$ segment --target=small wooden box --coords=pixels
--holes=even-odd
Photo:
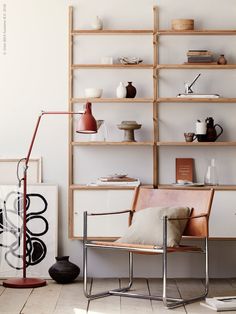
[[[176,31],[187,30],[193,30],[194,28],[194,20],[192,19],[173,19],[172,22],[172,30],[178,30]]]

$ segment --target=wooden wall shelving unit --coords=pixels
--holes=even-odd
[[[110,189],[115,190],[133,190],[135,187],[123,186],[103,186],[75,184],[73,171],[74,165],[74,149],[78,146],[96,146],[98,150],[106,146],[131,149],[134,147],[148,147],[152,149],[153,171],[153,179],[150,185],[145,187],[153,187],[173,189],[184,188],[175,186],[168,184],[160,184],[158,179],[159,173],[159,156],[161,147],[191,147],[189,148],[197,147],[202,149],[212,147],[236,147],[236,142],[232,141],[226,142],[194,142],[190,143],[174,141],[168,142],[161,141],[159,134],[159,104],[162,103],[187,103],[211,103],[213,104],[236,103],[236,98],[191,98],[159,97],[159,72],[167,70],[205,69],[208,70],[236,70],[236,64],[219,65],[217,64],[159,64],[159,45],[161,36],[236,36],[236,29],[229,30],[208,30],[176,31],[159,29],[158,12],[158,8],[154,6],[153,15],[153,29],[118,29],[90,30],[82,29],[78,30],[73,28],[73,8],[70,6],[69,13],[69,111],[73,111],[76,104],[90,101],[97,104],[102,103],[110,104],[112,109],[112,103],[137,105],[141,104],[152,105],[153,119],[153,137],[151,141],[130,143],[119,142],[109,141],[111,142],[74,141],[73,136],[73,123],[72,118],[69,118],[69,182],[68,186],[69,204],[69,234],[70,238],[74,238],[74,209],[73,198],[75,191],[102,191]],[[74,64],[74,38],[78,36],[91,36],[89,35],[98,36],[152,36],[153,42],[153,64],[126,65],[120,64]],[[140,70],[151,70],[153,78],[153,95],[146,97],[129,99],[107,98],[92,98],[88,99],[83,97],[77,98],[74,95],[74,77],[75,71],[92,69],[99,70],[123,70],[127,69]],[[212,187],[217,191],[236,191],[236,185],[218,185]],[[185,187],[185,189],[205,189],[210,187]]]
[[[236,36],[236,29],[209,29],[182,31],[176,31],[167,29],[163,30],[161,29],[157,32],[157,36],[158,40],[161,36]],[[157,71],[168,70],[177,70],[196,69],[219,70],[236,70],[236,64],[228,64],[224,65],[212,64],[161,64],[157,63]],[[156,102],[158,103],[210,103],[214,104],[221,103],[229,103],[236,104],[236,98],[229,98],[225,97],[215,98],[194,98],[190,97],[186,98],[174,97],[157,97]],[[174,142],[176,141],[168,142],[163,142],[158,138],[156,144],[158,148],[163,147],[208,147],[232,147],[236,146],[236,141],[220,142]],[[236,190],[236,186],[232,185],[225,188],[223,186],[219,186],[213,187],[217,190],[222,190],[226,189],[231,190]],[[158,187],[167,188],[173,188],[173,185],[163,185],[159,184]],[[195,189],[199,187],[193,187],[190,189]]]
[[[69,198],[68,202],[69,212],[69,237],[74,238],[74,212],[73,196],[75,191],[82,190],[107,190],[111,189],[118,190],[133,190],[135,187],[119,186],[90,186],[78,184],[74,184],[74,175],[73,171],[74,165],[74,148],[77,146],[95,146],[100,147],[109,146],[126,147],[132,149],[132,147],[151,147],[153,154],[153,177],[149,186],[157,186],[157,170],[158,168],[157,147],[156,143],[158,140],[157,105],[158,91],[157,68],[157,52],[158,54],[157,43],[158,22],[157,15],[157,7],[153,7],[153,29],[106,29],[100,30],[74,29],[73,24],[73,7],[69,7],[69,12],[69,111],[74,111],[74,105],[80,103],[85,103],[89,101],[93,103],[107,103],[111,104],[111,109],[113,103],[128,104],[145,104],[153,106],[153,137],[152,141],[144,142],[135,142],[131,143],[127,142],[111,142],[74,141],[73,136],[73,126],[72,119],[69,120],[69,185],[68,192]],[[141,36],[152,36],[153,48],[153,64],[146,64],[142,63],[137,65],[109,64],[74,64],[74,36],[86,36],[88,35],[103,36]],[[121,70],[129,69],[138,70],[152,70],[153,86],[153,93],[152,97],[132,98],[126,98],[122,99],[116,98],[76,98],[74,95],[74,72],[81,70],[86,70],[95,69],[101,70],[105,69],[114,70],[120,69]]]

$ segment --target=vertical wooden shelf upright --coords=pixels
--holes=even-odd
[[[158,87],[157,69],[158,63],[157,35],[159,30],[158,23],[158,9],[155,5],[153,8],[153,29],[138,29],[106,30],[74,30],[73,13],[73,7],[69,6],[69,60],[68,65],[69,69],[68,84],[68,111],[74,111],[74,103],[84,102],[88,99],[82,98],[74,98],[74,71],[83,68],[118,69],[128,69],[139,70],[152,69],[153,93],[152,98],[141,98],[127,99],[107,98],[92,99],[91,102],[106,103],[123,103],[121,102],[127,103],[131,102],[135,104],[142,103],[150,103],[152,107],[153,133],[152,135],[153,139],[151,142],[140,142],[134,143],[112,142],[101,143],[95,142],[73,142],[73,121],[72,117],[69,117],[68,126],[69,127],[68,134],[68,207],[69,237],[74,239],[74,192],[77,190],[83,190],[88,189],[92,190],[99,189],[134,189],[130,187],[95,187],[83,186],[78,184],[74,184],[74,176],[73,172],[74,160],[74,150],[75,146],[86,145],[91,146],[93,145],[101,147],[106,146],[120,145],[122,147],[127,145],[127,149],[132,149],[132,146],[142,147],[143,146],[152,147],[152,167],[153,169],[152,178],[149,185],[157,187],[158,183],[158,146],[155,144],[159,141],[158,122],[158,104],[157,100],[159,96]],[[152,64],[142,64],[133,66],[127,65],[128,66],[116,64],[112,65],[86,64],[74,64],[74,60],[73,56],[74,52],[74,36],[87,35],[92,35],[112,36],[121,35],[123,36],[128,35],[134,36],[139,35],[145,36],[146,35],[152,36],[153,48],[153,60]]]
[[[73,120],[71,116],[69,116],[68,121],[68,226],[69,238],[73,238],[73,226],[74,224],[73,207],[74,202],[73,197],[73,190],[71,187],[74,181],[73,174],[73,147],[71,144],[73,140]],[[71,113],[74,110],[73,105],[73,67],[72,69],[73,63],[73,9],[71,5],[69,8],[69,32],[68,36],[69,40],[68,47],[69,47],[68,56],[68,76],[69,74],[68,81],[68,99],[69,99],[68,103],[69,107],[68,109]]]

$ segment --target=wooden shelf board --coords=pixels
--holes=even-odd
[[[195,146],[204,146],[208,147],[217,146],[236,146],[236,142],[157,142],[157,146],[186,146],[184,147],[190,146],[194,147]]]
[[[165,184],[160,184],[159,183],[158,188],[165,189],[177,189],[194,190],[206,190],[210,189],[219,190],[236,190],[236,186],[219,186],[221,185],[215,186],[207,186],[197,187],[181,186],[167,185],[169,184],[163,185]]]
[[[71,185],[70,188],[72,190],[131,190],[135,189],[135,187],[129,186],[114,186],[116,185],[105,186],[87,185]],[[142,185],[142,187],[149,188],[153,188],[153,185]]]
[[[154,66],[151,64],[135,64],[131,65],[119,64],[75,64],[70,67],[74,70],[79,69],[154,69]]]
[[[224,97],[216,98],[190,98],[170,97],[164,97],[162,98],[157,98],[157,102],[160,103],[236,103],[236,98],[222,98]]]
[[[93,103],[153,103],[154,101],[154,99],[150,98],[72,98],[71,101],[71,103],[83,103],[89,101]]]
[[[157,69],[219,69],[236,69],[236,64],[219,65],[217,64],[204,64],[193,63],[189,64],[163,64],[157,65]]]
[[[97,237],[93,236],[86,238],[90,241],[96,241],[94,240],[101,241],[114,241],[118,239],[120,237]],[[236,239],[235,237],[209,237],[208,240],[211,241],[235,241]],[[196,241],[197,241],[203,238],[201,237],[195,237],[197,236],[191,237],[183,236],[182,238],[183,242],[187,240]],[[69,238],[71,239],[78,240],[83,240],[83,237],[81,236],[73,236]]]
[[[72,145],[75,146],[154,146],[154,142],[117,142],[99,141],[86,141],[86,142],[81,141],[79,142],[72,142]]]
[[[73,30],[70,34],[74,36],[79,35],[120,35],[144,35],[148,34],[152,35],[154,34],[153,30],[147,29],[108,29],[98,30],[82,29],[80,30]]]
[[[235,29],[227,30],[194,30],[178,31],[170,30],[166,29],[168,30],[160,30],[156,33],[159,35],[196,35],[236,35],[236,31]]]
[[[215,190],[236,190],[236,185],[222,185],[208,186],[196,187],[176,186],[169,184],[160,184],[159,183],[158,188],[167,189],[209,189],[213,188]]]

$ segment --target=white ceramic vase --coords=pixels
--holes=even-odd
[[[91,25],[92,29],[97,30],[102,30],[103,27],[103,23],[100,17],[99,16],[95,16],[97,17],[95,18]]]
[[[125,85],[121,82],[120,82],[116,90],[116,94],[117,98],[126,98],[127,92]]]

